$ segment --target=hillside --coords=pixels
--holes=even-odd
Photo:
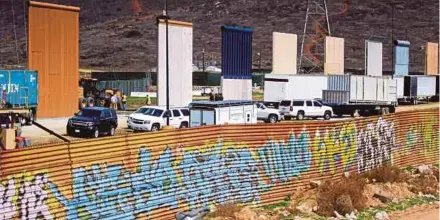
[[[80,66],[117,71],[143,71],[156,66],[156,30],[154,16],[161,14],[163,1],[127,0],[45,0],[49,2],[77,6],[81,7],[80,20]],[[250,26],[255,29],[253,46],[255,67],[258,63],[257,52],[261,51],[262,64],[264,68],[271,68],[272,31],[295,33],[299,35],[299,47],[304,24],[306,8],[306,1],[290,0],[218,0],[214,1],[196,0],[169,0],[169,14],[174,19],[194,22],[194,60],[200,59],[202,47],[206,52],[206,59],[220,60],[220,26],[226,24]],[[384,45],[384,70],[391,70],[391,6],[383,1],[369,0],[350,0],[348,11],[341,15],[331,16],[340,12],[344,0],[328,0],[332,36],[345,38],[346,68],[364,68],[364,40],[373,34],[388,38]],[[394,11],[394,36],[399,39],[408,39],[411,43],[410,53],[411,71],[424,71],[424,51],[422,46],[428,41],[439,42],[439,3],[435,0],[414,0],[408,1],[400,0]],[[0,5],[0,65],[16,65],[18,58],[21,64],[26,63],[26,49],[23,2],[16,0],[1,0]],[[14,40],[14,20],[17,41]]]

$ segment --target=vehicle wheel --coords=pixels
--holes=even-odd
[[[269,115],[268,121],[270,122],[268,123],[275,123],[279,120],[278,119],[276,115]]]
[[[326,111],[324,115],[324,120],[330,120],[331,116],[331,113],[327,111]]]
[[[97,128],[95,128],[93,133],[92,136],[94,138],[98,138],[99,136],[99,129]]]
[[[88,97],[87,100],[87,106],[90,107],[94,107],[95,105],[95,101],[92,97]]]
[[[186,122],[182,122],[180,126],[180,128],[188,128],[188,123]]]
[[[297,117],[298,120],[303,120],[304,118],[304,113],[305,112],[302,111],[298,112]]]
[[[153,124],[151,128],[152,133],[153,132],[156,132],[160,130],[158,129],[160,129],[158,124]]]
[[[109,132],[110,137],[111,136],[114,136],[115,134],[115,128],[116,127],[112,126]]]

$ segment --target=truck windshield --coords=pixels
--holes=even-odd
[[[143,114],[149,110],[151,108],[140,108],[134,113],[142,113]]]
[[[79,111],[77,115],[79,116],[90,117],[100,117],[101,113],[100,111],[96,110],[86,109],[82,109],[84,110]]]
[[[291,105],[291,101],[281,101],[280,106],[290,106]]]
[[[159,109],[149,108],[143,113],[143,114],[156,117],[160,117],[164,111]]]

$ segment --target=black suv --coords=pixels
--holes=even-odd
[[[70,118],[67,125],[67,133],[69,136],[80,135],[85,135],[96,138],[101,134],[106,134],[112,136],[115,134],[115,129],[117,128],[118,122],[116,111],[112,109],[100,107],[89,107],[85,108],[76,113],[74,117]]]

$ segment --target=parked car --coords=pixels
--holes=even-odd
[[[325,120],[329,120],[332,116],[333,112],[331,107],[324,105],[319,101],[315,100],[283,100],[280,104],[280,113],[286,120],[290,120],[292,117],[296,117],[298,120],[302,120],[306,117],[317,118],[321,117],[325,119]]]
[[[129,116],[127,123],[128,127],[136,131],[157,131],[161,129],[166,123],[166,118],[169,114],[170,126],[176,128],[185,128],[189,126],[189,110],[186,108],[170,108],[169,112],[166,111],[166,107],[160,106],[143,106]]]
[[[101,107],[86,107],[81,110],[73,117],[68,120],[67,129],[67,134],[70,136],[82,135],[86,135],[91,137],[96,138],[103,134],[113,136],[118,125],[118,120],[116,112],[114,109],[112,109]]]
[[[256,104],[257,108],[257,116],[258,120],[263,120],[267,123],[275,123],[281,120],[281,116],[278,110],[273,108],[269,108],[262,103],[258,103]]]

